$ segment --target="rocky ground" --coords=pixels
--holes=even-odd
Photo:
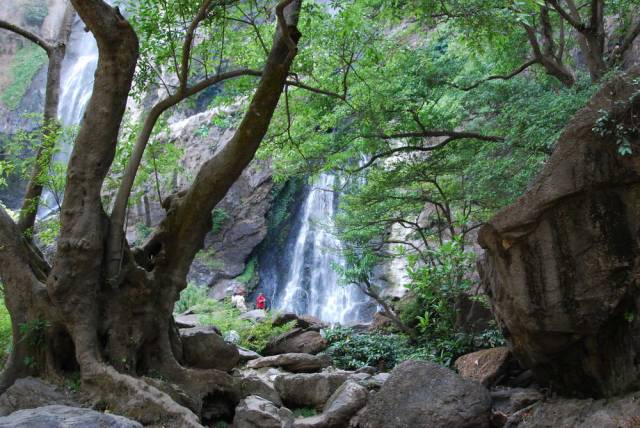
[[[322,352],[327,346],[320,332],[322,324],[316,320],[287,314],[281,317],[281,323],[295,320],[298,327],[273,339],[264,350],[271,355],[263,356],[225,341],[215,327],[205,327],[189,323],[189,318],[178,319],[183,347],[183,362],[189,366],[206,369],[214,368],[231,373],[237,384],[240,397],[212,397],[204,404],[201,418],[205,426],[231,426],[239,428],[278,428],[282,427],[313,428],[505,427],[636,427],[640,421],[639,393],[606,400],[583,400],[558,397],[534,383],[530,372],[522,369],[506,348],[487,349],[463,356],[456,361],[454,370],[426,361],[405,361],[388,373],[382,373],[371,367],[350,371],[336,369]],[[139,423],[110,413],[68,385],[54,385],[39,379],[27,378],[17,381],[0,399],[0,427],[73,427],[92,428],[105,427],[130,428],[144,426]]]

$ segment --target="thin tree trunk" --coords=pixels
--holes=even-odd
[[[28,31],[4,21],[0,21],[0,27],[21,35],[44,49],[48,57],[47,75],[44,110],[42,128],[43,132],[41,142],[36,152],[32,174],[28,183],[18,222],[19,229],[24,233],[32,230],[35,223],[39,202],[43,189],[41,181],[43,173],[50,163],[55,137],[58,131],[57,113],[59,100],[61,65],[65,55],[67,42],[71,32],[71,26],[73,21],[74,11],[71,5],[67,5],[60,28],[55,41],[50,43],[40,38],[36,35]],[[31,234],[27,233],[29,240]]]
[[[388,317],[399,330],[407,334],[412,341],[417,341],[417,333],[405,324],[402,321],[395,313],[389,304],[374,290],[373,286],[369,280],[365,279],[363,284],[357,282],[357,285],[363,293],[375,300],[383,309],[383,313]]]
[[[145,192],[142,199],[143,200],[144,212],[145,226],[150,227],[151,227],[152,223],[151,216],[151,211],[149,199],[147,193]]]

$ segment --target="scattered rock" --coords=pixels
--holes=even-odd
[[[238,332],[234,330],[230,330],[223,335],[223,338],[228,342],[232,343],[237,346],[237,344],[241,342],[241,337],[239,333]]]
[[[103,413],[90,409],[58,405],[47,406],[17,411],[7,416],[0,417],[0,428],[142,428],[141,424],[121,416]]]
[[[382,312],[376,312],[373,317],[372,321],[368,328],[371,331],[386,331],[395,328],[393,321]]]
[[[366,373],[371,375],[375,375],[378,371],[375,367],[367,366],[365,366],[356,370],[356,373]]]
[[[287,374],[276,377],[274,385],[284,403],[293,407],[307,407],[322,408],[333,393],[350,377],[351,373],[339,371],[327,372],[307,374]]]
[[[489,426],[491,401],[489,392],[479,384],[462,378],[449,369],[430,362],[414,361],[406,361],[395,368],[380,390],[369,400],[366,412],[360,417],[360,425],[366,428],[431,428],[435,427],[484,428]]]
[[[325,339],[316,331],[306,331],[299,328],[295,328],[276,337],[269,341],[264,350],[264,355],[273,355],[291,353],[299,353],[316,354],[326,349],[328,345]]]
[[[502,388],[491,392],[492,406],[492,426],[501,427],[506,423],[508,418],[516,412],[544,399],[544,395],[538,390],[530,388]]]
[[[520,387],[525,388],[531,386],[534,381],[533,372],[530,370],[523,370],[519,374],[509,381],[509,386],[514,387]]]
[[[257,396],[249,396],[241,401],[237,407],[233,421],[233,428],[280,428],[290,426],[294,414],[289,410],[285,408],[280,408],[269,401]]]
[[[360,422],[363,420],[365,414],[366,414],[367,410],[366,406],[365,406],[357,412],[355,416],[353,416],[349,422],[348,427],[349,428],[359,428],[364,426],[364,424]]]
[[[256,309],[243,313],[240,317],[240,319],[247,320],[249,320],[253,322],[257,322],[265,320],[267,318],[267,314],[265,310],[260,309]]]
[[[239,347],[237,347],[240,357],[240,363],[245,363],[245,362],[259,358],[261,358],[261,355],[254,351],[237,346]]]
[[[361,373],[353,372],[349,377],[350,379],[362,384],[362,383],[366,381],[372,377],[370,374],[365,373]]]
[[[287,371],[295,373],[316,372],[329,366],[331,362],[330,358],[325,355],[318,356],[309,354],[299,353],[288,353],[254,359],[247,364],[248,368],[258,369],[264,367],[279,367]]]
[[[629,101],[638,88],[633,82],[640,70],[636,68],[629,74],[610,79],[592,98],[586,107],[575,114],[560,136],[555,149],[538,178],[521,198],[501,211],[480,229],[478,241],[487,253],[478,265],[483,283],[491,300],[493,312],[516,358],[542,382],[551,384],[560,394],[607,398],[635,390],[640,383],[640,316],[631,317],[640,305],[640,247],[638,243],[640,191],[640,166],[638,151],[625,157],[619,154],[615,138],[594,132],[593,128],[604,112],[621,126],[629,126],[630,117],[640,106],[640,99]]]
[[[553,427],[590,428],[631,428],[640,426],[640,393],[636,392],[627,396],[605,400],[556,399],[545,402],[540,402],[517,412],[508,419],[505,428],[530,428]]]
[[[304,315],[298,318],[298,326],[305,329],[319,331],[328,327],[329,325],[325,323],[319,319],[310,315]]]
[[[368,394],[366,388],[353,381],[349,380],[344,383],[331,395],[326,404],[323,413],[316,416],[294,420],[293,428],[339,428],[347,426],[351,417],[355,415],[366,403]]]
[[[176,326],[180,329],[197,327],[201,325],[198,319],[198,315],[192,313],[180,314],[182,315],[175,316],[175,322]]]
[[[369,389],[373,389],[375,390],[380,389],[389,377],[391,373],[380,373],[375,375],[359,381],[359,383]]]
[[[273,326],[281,326],[293,321],[295,321],[295,327],[300,328],[306,330],[311,330],[318,331],[324,328],[328,327],[328,325],[317,318],[310,315],[306,315],[300,316],[294,313],[284,313],[277,315],[273,322]]]
[[[475,381],[480,383],[486,387],[493,385],[505,372],[509,362],[510,353],[507,347],[500,347],[496,348],[482,350],[461,356],[455,362],[455,367],[463,378]]]
[[[183,345],[183,355],[186,364],[190,366],[205,369],[216,369],[224,371],[228,371],[235,367],[239,362],[240,358],[239,352],[235,345],[227,343],[216,331],[214,327],[195,327],[187,329],[181,329],[180,334]]]
[[[466,293],[460,293],[456,298],[455,304],[456,318],[456,330],[471,334],[480,334],[488,329],[493,318],[491,311],[484,302],[472,297],[477,297],[478,295],[473,296]]]
[[[292,321],[296,321],[296,327],[306,328],[297,324],[299,320],[298,315],[294,313],[290,312],[286,312],[284,313],[277,314],[273,321],[272,325],[275,327],[279,327],[284,325]]]
[[[141,378],[147,383],[170,396],[177,403],[192,410],[196,414],[200,412],[202,407],[202,400],[185,392],[183,389],[176,385],[165,380],[145,376]]]
[[[5,416],[18,410],[29,409],[50,405],[80,406],[68,395],[59,388],[40,379],[31,377],[19,379],[0,396],[0,416]]]
[[[281,407],[282,402],[278,393],[275,389],[273,382],[268,374],[264,374],[254,370],[244,370],[239,372],[235,375],[237,379],[238,385],[242,395],[244,397],[252,395],[259,396]]]

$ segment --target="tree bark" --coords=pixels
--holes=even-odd
[[[605,59],[605,44],[604,17],[604,1],[600,0],[592,0],[590,3],[590,10],[589,23],[585,24],[582,20],[578,7],[574,0],[566,0],[568,11],[561,7],[557,0],[549,0],[549,2],[562,18],[572,26],[576,32],[579,48],[585,58],[592,82],[596,82],[607,72],[607,65]]]
[[[527,24],[523,24],[533,53],[534,59],[544,67],[546,73],[556,78],[567,87],[571,87],[575,83],[575,79],[572,73],[564,64],[561,57],[555,54],[554,49],[554,43],[547,39],[551,37],[551,30],[548,26],[550,25],[548,19],[545,19],[546,13],[546,8],[542,8],[541,19],[543,27],[544,49],[539,44],[536,29]]]

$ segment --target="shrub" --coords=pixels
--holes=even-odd
[[[295,323],[294,321],[278,327],[273,326],[273,321],[271,317],[257,323],[247,320],[240,319],[241,312],[227,301],[221,302],[209,299],[206,304],[195,308],[196,312],[201,314],[200,321],[206,325],[214,325],[224,334],[235,330],[240,336],[240,341],[239,345],[245,348],[259,352],[263,350],[269,340],[293,328]]]
[[[142,245],[144,242],[150,235],[153,230],[152,227],[148,226],[142,222],[138,222],[135,226],[136,235],[136,239],[135,241],[136,245]]]
[[[368,366],[376,367],[381,370],[390,370],[401,362],[407,359],[417,350],[411,347],[408,340],[405,336],[397,334],[363,333],[358,333],[349,328],[339,327],[325,330],[325,337],[330,345],[326,352],[332,359],[335,366],[339,368],[352,370]],[[414,359],[427,359],[418,357]]]
[[[4,367],[12,346],[12,325],[9,313],[6,307],[4,300],[4,296],[0,293],[0,367]]]
[[[294,417],[298,418],[299,417],[305,418],[308,417],[316,416],[317,414],[317,410],[313,408],[303,407],[301,408],[292,409]]]
[[[252,257],[247,263],[244,272],[236,278],[237,281],[244,284],[249,284],[254,278],[257,272],[257,261],[256,257]]]
[[[220,232],[227,220],[231,219],[229,215],[224,209],[219,208],[215,208],[212,212],[211,218],[212,220],[212,233],[216,234]]]
[[[477,336],[458,333],[435,339],[429,339],[423,336],[416,342],[412,343],[407,336],[400,334],[384,334],[376,332],[356,332],[350,328],[338,327],[325,331],[325,337],[329,343],[327,353],[332,359],[334,365],[339,368],[352,370],[367,366],[373,366],[381,370],[391,370],[398,364],[407,360],[425,360],[432,361],[445,366],[451,366],[457,357],[481,348],[499,346],[501,337],[494,329]]]
[[[187,287],[181,292],[179,300],[175,303],[174,308],[174,313],[178,314],[184,312],[189,309],[193,307],[203,303],[207,298],[207,289],[204,287],[199,287],[193,283],[189,283]]]
[[[292,329],[295,323],[294,321],[278,327],[273,326],[273,319],[269,316],[266,320],[255,323],[249,320],[239,319],[242,313],[228,301],[218,301],[206,297],[206,289],[190,284],[181,294],[181,298],[176,304],[176,313],[191,308],[199,315],[199,319],[202,324],[216,326],[224,334],[234,331],[238,333],[240,337],[239,345],[245,348],[260,352],[272,338]]]

